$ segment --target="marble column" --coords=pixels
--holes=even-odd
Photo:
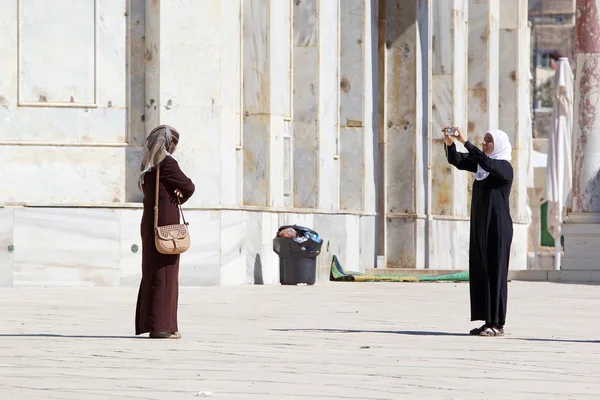
[[[469,26],[468,49],[468,124],[466,130],[468,139],[473,143],[477,144],[481,143],[487,130],[498,128],[499,100],[499,38],[500,0],[469,0]],[[469,198],[475,176],[470,174],[468,178],[468,186]],[[470,202],[468,204],[470,211]]]
[[[427,179],[427,167],[429,150],[428,141],[429,102],[428,89],[431,77],[430,50],[431,27],[430,0],[380,0],[378,26],[379,32],[379,163],[378,204],[379,210],[378,255],[384,257],[384,264],[379,267],[398,268],[423,268],[427,261],[426,239],[427,235],[426,216],[428,209],[426,194],[428,190]]]
[[[432,1],[433,34],[432,40],[431,129],[430,133],[431,145],[431,198],[430,227],[428,234],[430,259],[428,267],[439,269],[463,269],[468,263],[468,252],[467,248],[469,227],[467,180],[469,175],[448,165],[444,148],[442,129],[447,125],[460,127],[464,130],[467,126],[467,92],[468,74],[467,69],[468,57],[468,0]],[[465,151],[463,146],[457,143],[458,151]]]
[[[319,62],[319,49],[318,44],[320,39],[319,24],[320,17],[317,0],[306,0],[299,2],[294,2],[293,13],[293,136],[294,143],[293,150],[294,175],[293,184],[293,206],[299,208],[317,208],[319,199],[319,101],[320,85]],[[336,64],[328,66],[334,71]]]
[[[514,225],[514,234],[511,252],[510,269],[527,269],[527,237],[530,220],[527,195],[529,152],[529,99],[530,54],[527,0],[503,0],[500,9],[500,57],[499,122],[498,126],[507,133],[513,147],[512,162],[514,170],[514,177],[510,199],[511,213]]]
[[[364,68],[365,54],[364,50],[365,24],[364,0],[346,0],[340,4],[340,102],[339,106],[340,112],[340,208],[344,210],[363,210],[363,159],[364,148],[363,144],[364,120],[364,97],[365,81]]]
[[[600,252],[600,106],[598,99],[600,88],[600,0],[578,0],[576,14],[576,63],[574,104],[573,155],[574,164],[573,171],[572,210],[567,219],[563,229],[565,240],[565,256],[562,261],[561,270],[570,272],[564,278],[570,280],[598,280]]]

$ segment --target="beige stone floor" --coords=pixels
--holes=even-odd
[[[212,391],[215,399],[562,399],[600,399],[600,286],[514,282],[510,283],[509,321],[505,338],[483,338],[464,335],[473,325],[468,318],[468,284],[447,283],[357,283],[325,284],[308,287],[254,286],[238,287],[182,288],[180,299],[180,329],[185,337],[179,341],[159,341],[132,337],[136,288],[102,288],[0,289],[0,399],[194,399],[199,392]]]

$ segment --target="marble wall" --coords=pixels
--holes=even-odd
[[[0,157],[0,286],[60,285],[137,285],[140,271],[139,221],[142,195],[136,185],[145,135],[158,124],[169,123],[183,133],[175,157],[199,188],[185,208],[192,226],[193,248],[182,257],[181,282],[185,285],[222,285],[278,282],[278,260],[272,249],[272,238],[280,224],[297,223],[315,229],[327,240],[317,264],[320,282],[327,280],[332,256],[337,255],[347,269],[361,271],[374,267],[377,253],[384,257],[388,266],[415,268],[465,268],[468,227],[468,187],[466,175],[454,172],[446,163],[439,131],[446,124],[467,126],[468,91],[482,91],[475,73],[469,76],[468,48],[471,31],[473,53],[492,64],[478,49],[493,48],[493,36],[483,40],[483,21],[468,26],[470,6],[482,1],[382,0],[209,0],[203,1],[127,0],[2,0],[0,19]],[[499,115],[515,125],[515,140],[520,143],[520,114],[505,111],[514,106],[506,99]],[[493,119],[494,90],[486,85],[488,117],[470,113],[474,120]],[[505,43],[522,44],[522,30],[515,36],[505,26]],[[517,98],[523,86],[515,85],[498,96]],[[523,193],[517,184],[517,215],[523,210]],[[516,145],[518,168],[526,161]],[[522,68],[524,50],[512,61]],[[484,82],[495,79],[492,67]],[[515,258],[522,253],[516,245]]]
[[[137,286],[141,277],[141,245],[139,233],[140,208],[86,208],[0,207],[0,286]],[[278,227],[285,224],[298,224],[312,227],[325,237],[322,254],[318,259],[318,275],[320,283],[328,280],[332,255],[336,255],[347,269],[364,272],[372,250],[364,239],[372,234],[373,217],[338,214],[311,214],[260,212],[237,210],[206,211],[189,209],[185,211],[190,224],[193,245],[180,259],[180,285],[213,285],[274,284],[279,282],[279,259],[272,249],[273,237]]]
[[[319,263],[320,281],[328,279],[331,258],[335,253],[348,268],[361,271],[374,266],[375,214],[373,87],[371,1],[357,0],[350,5],[336,1],[218,0],[196,1],[136,0],[2,0],[0,48],[3,52],[0,82],[0,153],[4,161],[0,167],[0,285],[135,285],[139,281],[140,263],[139,223],[142,195],[136,185],[145,135],[157,124],[169,123],[183,134],[175,157],[199,189],[186,206],[195,245],[182,258],[182,285],[278,283],[278,260],[272,249],[272,239],[279,225],[292,222],[312,227],[327,239]]]

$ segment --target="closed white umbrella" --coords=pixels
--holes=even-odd
[[[552,128],[549,136],[546,185],[546,198],[548,202],[547,221],[549,231],[554,238],[556,247],[555,268],[560,269],[561,247],[561,228],[564,218],[568,197],[572,188],[572,169],[571,142],[573,126],[573,74],[568,58],[560,58],[558,64],[553,83],[553,105]]]

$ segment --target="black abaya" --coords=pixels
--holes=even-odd
[[[482,320],[490,324],[504,325],[506,316],[508,291],[507,284],[510,251],[513,234],[513,227],[510,212],[509,197],[513,179],[513,169],[509,161],[491,159],[471,143],[467,141],[464,146],[470,153],[458,153],[454,144],[447,148],[448,162],[457,168],[475,173],[479,164],[489,174],[484,180],[475,180],[473,185],[471,206],[469,256],[471,321]]]

